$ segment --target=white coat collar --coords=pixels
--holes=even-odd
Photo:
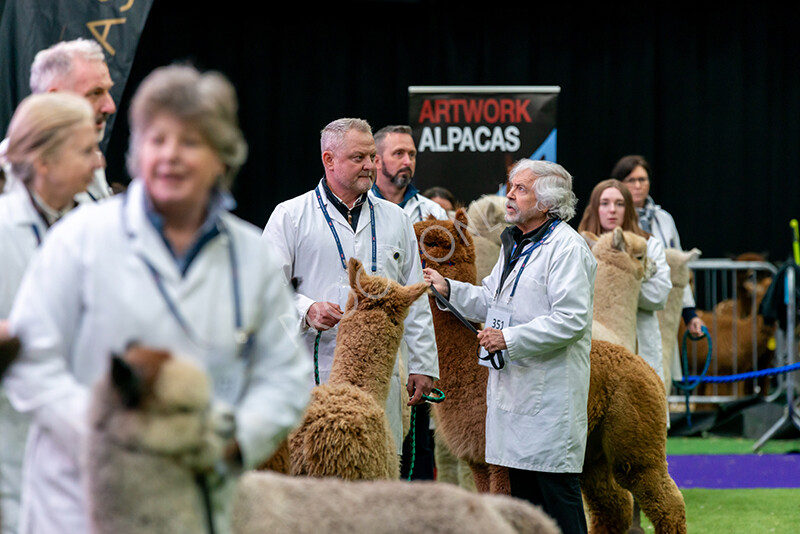
[[[349,232],[357,234],[370,226],[370,213],[369,200],[374,206],[378,197],[370,196],[369,190],[367,193],[367,198],[362,205],[361,211],[355,233],[344,217],[328,198],[326,189],[323,183],[323,179],[321,179],[314,193],[313,204],[317,210],[322,211],[316,197],[316,191],[320,192],[321,198],[331,220]],[[320,212],[320,217],[324,218],[324,214]]]
[[[149,263],[162,277],[172,280],[178,280],[181,276],[178,266],[160,235],[150,222],[145,211],[145,192],[143,182],[139,179],[133,179],[124,194],[122,214],[123,220],[123,227],[134,253],[138,255]]]
[[[14,181],[2,196],[7,198],[6,203],[8,222],[14,225],[21,226],[28,226],[35,225],[39,232],[43,236],[47,229],[46,224],[36,210],[26,188],[22,182]]]

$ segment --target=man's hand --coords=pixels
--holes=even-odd
[[[433,387],[434,382],[432,378],[426,375],[414,374],[409,374],[408,379],[407,389],[410,399],[407,406],[418,405],[424,403],[423,395],[429,395]]]
[[[425,268],[423,271],[423,277],[425,282],[432,285],[440,294],[446,298],[449,298],[449,287],[443,276],[437,271],[430,268]]]
[[[328,330],[337,324],[342,317],[343,313],[338,304],[330,302],[320,301],[311,305],[306,314],[306,323],[317,330],[320,331]]]
[[[497,329],[489,328],[485,328],[479,331],[477,335],[479,343],[484,348],[490,353],[507,349],[507,346],[502,331]]]

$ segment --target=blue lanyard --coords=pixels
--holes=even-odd
[[[228,245],[229,259],[231,267],[232,287],[234,305],[235,341],[240,355],[247,356],[249,349],[252,345],[253,337],[252,333],[248,333],[243,330],[242,321],[239,269],[236,257],[233,237],[224,225],[218,222],[219,231],[228,235]],[[176,303],[170,296],[163,282],[162,276],[147,258],[141,254],[137,254],[146,266],[151,274],[157,287],[171,314],[188,337],[196,342],[200,341],[190,327],[188,323],[180,312]],[[127,228],[125,213],[128,197],[126,193],[123,197],[121,213],[123,228],[128,238],[132,239],[133,233]]]
[[[557,225],[559,224],[560,220],[556,219],[540,240],[529,247],[527,251],[522,254],[523,261],[515,278],[511,293],[509,297],[509,301],[514,297],[518,283],[522,274],[533,251],[544,243]],[[498,287],[495,297],[496,300],[499,297],[502,287]]]
[[[41,235],[38,226],[34,223],[31,224],[31,225],[37,245],[37,247],[41,245],[42,241]]]
[[[347,260],[342,247],[341,242],[332,220],[325,206],[320,193],[319,186],[316,186],[315,191],[318,203],[335,240],[343,269],[347,272]],[[367,200],[370,211],[371,237],[372,251],[372,267],[371,269],[374,274],[377,270],[377,253],[376,228],[374,210],[374,206],[368,195]]]

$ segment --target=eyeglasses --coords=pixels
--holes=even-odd
[[[646,177],[632,177],[628,178],[625,178],[623,181],[624,184],[632,184],[630,185],[637,184],[643,184],[649,181],[650,180]]]

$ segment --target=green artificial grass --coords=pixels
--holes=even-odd
[[[687,533],[692,534],[795,534],[800,531],[800,489],[709,490],[705,489],[687,489],[682,491],[686,507],[687,523]],[[652,525],[643,514],[641,524],[647,534],[655,531]]]
[[[757,452],[752,450],[758,440],[730,437],[707,436],[709,437],[670,437],[667,441],[667,455],[731,454],[773,454],[800,453],[800,439],[778,439],[768,440]],[[797,531],[800,532],[800,525]]]
[[[688,534],[795,534],[800,532],[800,489],[746,489],[724,490],[700,489],[681,489],[686,507]],[[731,437],[706,436],[702,437],[668,437],[667,455],[726,454],[775,454],[800,453],[800,439],[776,439],[767,441],[756,453],[752,450],[757,440]],[[642,514],[641,523],[646,533],[653,533],[654,529],[649,520]]]

